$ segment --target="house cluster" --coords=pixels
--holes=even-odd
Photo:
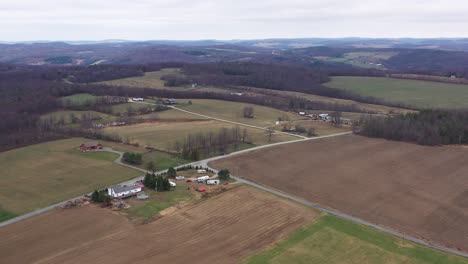
[[[85,152],[97,150],[102,149],[103,147],[101,144],[96,141],[92,141],[90,142],[82,143],[79,148],[81,152]]]
[[[301,112],[303,111],[297,113],[299,114],[299,115],[308,117],[314,120],[331,121],[331,117],[327,113],[317,114],[308,114],[305,112]]]

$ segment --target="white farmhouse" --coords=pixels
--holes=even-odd
[[[115,185],[108,188],[108,195],[114,198],[123,198],[131,196],[138,194],[137,193],[142,191],[142,187],[140,186],[130,185],[132,186],[123,185],[125,186],[119,185]]]

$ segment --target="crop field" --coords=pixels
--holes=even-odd
[[[464,264],[468,263],[468,259],[448,254],[415,244],[362,225],[357,224],[331,215],[326,214],[315,223],[307,225],[296,231],[284,241],[248,259],[247,263],[257,264],[268,263],[309,263],[332,264],[338,263],[381,264],[395,264],[399,263],[412,264]]]
[[[77,149],[82,142],[90,141],[86,139],[75,138],[64,140],[54,141],[30,146],[0,153],[0,165],[2,169],[0,176],[0,208],[13,214],[21,214],[53,204],[103,187],[139,176],[139,172],[117,165],[112,162],[118,155],[110,153],[80,153]]]
[[[173,109],[169,109],[169,110],[142,115],[137,116],[138,118],[149,119],[153,119],[172,120],[197,120],[206,119],[206,118],[181,111]]]
[[[230,128],[234,126],[232,124],[211,120],[205,121],[177,122],[161,122],[143,123],[126,126],[112,127],[104,128],[102,131],[109,134],[116,134],[125,140],[127,140],[131,143],[137,143],[143,146],[154,147],[160,149],[171,150],[176,141],[181,141],[189,134],[214,132],[218,132],[222,128]],[[256,145],[268,144],[268,140],[264,130],[249,128],[247,128],[249,141]],[[272,138],[272,142],[278,142],[298,139],[295,137],[282,134],[275,134]],[[245,127],[240,127],[242,131]]]
[[[122,115],[128,113],[129,109],[131,111],[136,111],[140,109],[151,108],[151,105],[144,104],[130,103],[124,103],[122,104],[117,104],[110,106],[111,111],[113,115]]]
[[[463,85],[424,81],[373,77],[355,77],[342,76],[338,77],[333,77],[331,82],[324,84],[329,87],[343,89],[351,91],[363,96],[370,96],[391,102],[404,104],[420,108],[464,108],[468,107],[468,85]]]
[[[65,210],[55,210],[8,226],[1,229],[0,254],[4,263],[58,263],[62,264],[73,263],[97,263],[108,264],[133,263],[137,264],[150,263],[235,263],[286,238],[289,234],[305,224],[311,224],[319,216],[316,211],[252,188],[240,186],[213,197],[185,206],[150,223],[142,225],[134,225],[123,216],[109,210],[90,206]],[[54,226],[50,225],[53,220]]]
[[[267,107],[243,103],[204,99],[191,99],[192,104],[187,104],[188,100],[178,100],[179,105],[177,107],[200,114],[236,122],[252,125],[263,127],[274,125],[278,118],[283,117],[287,117],[292,121],[301,117],[297,114],[283,111]],[[243,118],[243,109],[248,106],[254,108],[254,118]]]
[[[49,113],[41,116],[42,119],[52,118],[58,121],[63,118],[65,124],[69,124],[72,123],[72,114],[76,117],[81,120],[85,115],[92,116],[94,120],[92,121],[97,123],[104,122],[111,122],[116,119],[115,118],[114,116],[99,112],[93,111],[74,111],[65,110],[61,111],[58,111]]]
[[[151,72],[147,72],[142,76],[132,77],[114,80],[99,82],[99,83],[103,84],[119,86],[138,87],[150,88],[155,89],[160,89],[165,88],[172,89],[175,87],[165,87],[164,85],[165,81],[161,80],[160,78],[165,75],[182,75],[179,68],[164,68],[159,71]]]
[[[309,94],[297,92],[287,91],[282,91],[270,90],[267,94],[274,94],[283,95],[281,94],[292,96],[300,97],[311,101],[315,101],[334,104],[349,106],[355,106],[364,111],[364,112],[380,114],[399,113],[403,113],[412,112],[412,110],[401,108],[385,106],[381,105],[369,104],[359,102],[351,100],[335,98]],[[255,91],[259,88],[249,88]]]
[[[82,94],[76,94],[64,97],[62,97],[58,100],[61,102],[65,105],[68,106],[79,106],[87,103],[96,101],[96,99],[97,97],[93,95],[85,93],[80,93]]]
[[[333,134],[346,132],[351,131],[351,126],[344,125],[338,126],[334,126],[330,123],[322,121],[314,120],[300,120],[296,121],[290,122],[287,124],[293,127],[298,126],[302,127],[306,129],[313,128],[316,134],[316,136],[321,136]],[[274,128],[278,130],[282,130],[283,126],[283,124],[281,124],[274,127]],[[302,135],[306,135],[306,133],[301,133]]]
[[[351,135],[335,137],[289,144],[251,152],[212,162],[211,166],[219,169],[228,168],[233,174],[305,199],[343,212],[376,224],[382,225],[410,235],[461,250],[468,251],[468,238],[467,234],[468,212],[467,208],[468,200],[468,149],[454,146],[440,147],[429,147],[413,144],[374,139]]]

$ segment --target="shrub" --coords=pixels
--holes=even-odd
[[[218,172],[218,177],[222,180],[229,180],[230,178],[230,174],[229,170],[225,169],[223,169]]]
[[[140,153],[126,152],[125,152],[123,156],[123,161],[127,163],[135,165],[139,165],[142,164],[142,156]]]

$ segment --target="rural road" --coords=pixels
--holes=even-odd
[[[351,221],[360,224],[367,226],[392,235],[411,241],[418,244],[442,251],[450,253],[468,258],[468,253],[463,252],[453,249],[445,247],[410,236],[404,234],[382,226],[377,225],[355,217],[340,212],[332,209],[327,208],[315,203],[310,202],[305,200],[288,194],[272,188],[267,186],[262,185],[246,180],[242,178],[231,175],[231,177],[237,181],[251,186],[276,195],[281,197],[322,211]],[[206,165],[206,167],[212,170],[216,173],[219,171]]]
[[[195,166],[200,166],[208,167],[207,164],[211,161],[228,157],[252,151],[269,147],[273,147],[279,145],[288,144],[308,140],[312,140],[331,137],[345,135],[353,132],[344,132],[346,133],[341,133],[318,137],[301,139],[270,144],[256,147],[235,152],[225,155],[210,158],[203,160],[181,165],[176,167],[176,168],[190,165]],[[87,194],[83,194],[83,195],[57,203],[35,211],[16,217],[6,221],[0,222],[0,228],[9,225],[46,212],[60,206],[64,205],[67,201],[72,201],[81,197]],[[102,151],[111,152],[119,155],[119,157],[113,161],[114,163],[129,168],[137,170],[143,173],[147,173],[147,170],[130,165],[122,162],[123,152],[119,151],[109,148],[104,148],[96,151]],[[122,185],[131,184],[137,181],[142,180],[144,176],[139,176],[139,177],[120,183]],[[157,171],[156,174],[160,174],[165,172],[168,170]]]
[[[269,187],[252,182],[236,176],[232,175],[232,178],[240,182],[290,200],[322,211],[378,230],[413,242],[425,246],[442,251],[468,258],[468,253],[463,252],[431,243],[396,231],[388,228],[371,223],[366,221],[317,204],[291,195]],[[350,134],[353,132],[347,132],[311,138],[284,132],[280,133],[302,138],[301,139],[264,145],[231,153],[230,154],[218,156],[178,166],[181,167],[189,165],[206,167],[216,172],[218,171],[208,166],[209,162],[261,149],[273,147],[280,145],[295,143],[305,141],[334,137]],[[77,199],[77,197],[38,210],[0,223],[0,228],[43,213],[63,205],[68,201]],[[171,108],[191,114],[207,118],[229,123],[265,130],[265,128],[240,123],[208,116],[174,107]],[[105,151],[118,154],[120,156],[114,162],[119,165],[146,173],[146,170],[126,164],[122,162],[123,152],[117,151],[110,148],[105,148],[99,151]],[[134,179],[121,183],[122,184],[130,184],[143,179],[143,175]],[[163,173],[168,170],[158,171],[157,174]]]
[[[232,124],[251,128],[258,129],[266,131],[268,130],[268,128],[252,125],[242,123],[228,120],[214,117],[201,114],[186,110],[173,106],[167,106],[167,107],[183,112],[193,115],[194,115],[218,121]],[[300,138],[305,139],[309,139],[308,137],[296,134],[280,131],[274,131],[274,134],[282,134]],[[145,104],[152,105],[156,105],[158,104],[143,102],[134,102],[132,103]]]

